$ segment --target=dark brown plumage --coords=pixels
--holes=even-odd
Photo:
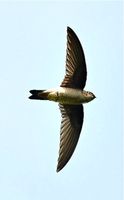
[[[71,157],[74,151],[78,141],[80,134],[83,122],[84,113],[83,112],[83,105],[65,105],[59,104],[60,109],[62,117],[60,135],[60,146],[58,162],[57,168],[57,172],[61,170],[64,167]],[[85,85],[87,76],[86,64],[83,49],[79,40],[77,36],[74,32],[70,27],[67,27],[67,40],[66,61],[66,74],[64,79],[61,85],[59,86],[64,87],[65,87],[77,89],[83,89]]]
[[[61,124],[60,135],[60,145],[58,162],[57,167],[57,172],[61,170],[67,163],[71,157],[75,149],[78,142],[82,127],[83,123],[84,115],[83,103],[87,103],[91,101],[95,98],[95,95],[92,93],[84,90],[85,84],[86,84],[87,74],[86,64],[83,49],[79,40],[77,36],[73,30],[69,27],[67,27],[67,39],[66,62],[66,73],[64,79],[61,84],[60,87],[50,89],[42,90],[30,90],[31,96],[29,97],[30,99],[41,100],[48,100],[56,102],[60,103],[59,104],[60,109],[62,118]]]
[[[60,109],[62,118],[61,124],[60,139],[60,145],[59,156],[58,161],[57,172],[61,170],[64,167],[71,157],[74,151],[78,141],[80,134],[82,126],[84,113],[83,112],[83,106],[81,105],[65,105],[59,104]]]
[[[73,88],[78,89],[83,89],[85,86],[87,76],[87,72],[85,58],[84,54],[83,49],[79,40],[77,36],[73,30],[69,27],[67,27],[67,42],[66,59],[66,74],[63,81],[60,86],[63,87]]]

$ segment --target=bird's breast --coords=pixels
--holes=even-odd
[[[67,88],[63,87],[60,87],[56,89],[53,89],[49,92],[48,97],[49,100],[61,103],[62,104],[80,104],[84,102],[83,91],[78,89]]]

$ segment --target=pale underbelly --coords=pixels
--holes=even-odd
[[[83,91],[75,89],[67,88],[61,88],[61,87],[57,89],[50,92],[49,91],[48,98],[49,100],[61,103],[62,104],[66,104],[75,105],[79,104],[86,103],[86,101],[82,94]]]

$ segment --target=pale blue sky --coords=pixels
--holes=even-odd
[[[122,2],[65,2],[60,3],[54,2],[38,3],[4,3],[0,2],[0,92],[1,96],[0,101],[0,199],[3,200],[59,200],[122,200],[122,47]],[[97,98],[92,102],[84,106],[85,116],[83,128],[79,142],[75,152],[71,160],[61,172],[56,173],[57,157],[58,159],[60,123],[61,118],[58,105],[52,102],[32,101],[28,99],[30,89],[43,89],[58,86],[63,79],[65,71],[66,39],[66,30],[67,26],[72,27],[80,39],[83,46],[86,58],[88,73],[87,83],[85,89],[93,92]]]

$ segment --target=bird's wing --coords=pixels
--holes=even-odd
[[[60,86],[62,87],[66,87],[73,88],[83,89],[85,85],[87,76],[87,72],[85,58],[84,54],[83,49],[79,40],[77,36],[73,30],[69,27],[67,27],[67,42],[66,59],[66,74],[63,81]]]
[[[61,170],[64,167],[71,157],[74,151],[78,141],[80,134],[83,122],[84,113],[83,112],[83,106],[81,105],[67,105],[59,104],[60,109],[62,118],[61,124],[60,137],[60,145],[58,163],[57,168],[57,172]]]

